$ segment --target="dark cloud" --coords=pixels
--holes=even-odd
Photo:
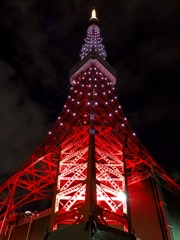
[[[6,64],[2,61],[0,61],[0,70],[1,74],[0,79],[0,124],[1,140],[0,149],[1,155],[0,159],[1,163],[1,175],[10,174],[18,168],[22,162],[22,158],[26,159],[31,153],[29,150],[35,148],[43,135],[44,135],[46,130],[47,132],[45,121],[46,121],[46,117],[37,104],[33,103],[28,97],[24,89],[16,82],[8,80],[16,73],[14,69]]]
[[[179,12],[180,4],[179,0],[151,1],[136,0],[132,1],[108,1],[88,2],[83,0],[73,1],[44,1],[38,0],[28,1],[18,0],[7,1],[1,2],[0,15],[0,120],[1,139],[0,146],[2,167],[0,172],[2,177],[12,173],[34,150],[48,131],[56,119],[67,97],[69,84],[69,71],[79,60],[79,55],[83,40],[86,35],[86,29],[91,9],[95,5],[101,25],[101,30],[108,56],[107,60],[117,71],[118,75],[116,87],[116,91],[121,104],[135,132],[153,156],[170,174],[174,172],[173,165],[176,169],[176,173],[180,172],[178,160],[179,126],[179,80],[180,72],[179,63],[180,49],[179,42],[180,32],[179,28],[180,22]]]

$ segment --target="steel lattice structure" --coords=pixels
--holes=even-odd
[[[100,31],[97,18],[92,16],[87,32],[86,44],[82,46],[81,60],[70,72],[70,81],[72,85],[68,98],[61,113],[49,134],[36,150],[32,156],[22,165],[20,169],[0,187],[0,215],[1,221],[0,229],[2,237],[11,219],[12,213],[18,211],[21,207],[34,201],[39,201],[54,198],[52,209],[54,213],[53,222],[53,228],[58,224],[76,224],[88,219],[89,214],[93,214],[96,221],[106,224],[113,225],[119,224],[123,226],[125,231],[128,231],[128,197],[127,184],[132,184],[150,176],[155,168],[159,179],[159,182],[172,191],[179,193],[180,188],[153,159],[135,135],[122,110],[116,95],[114,87],[116,80],[116,74],[114,69],[105,61],[106,53],[100,37]]]

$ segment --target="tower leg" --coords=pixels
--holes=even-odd
[[[154,193],[157,205],[160,221],[161,226],[162,230],[162,232],[164,240],[174,240],[173,231],[173,229],[170,223],[169,215],[167,210],[167,206],[165,202],[161,187],[159,183],[158,184],[158,179],[155,167],[154,165],[153,172],[152,183],[154,191]]]

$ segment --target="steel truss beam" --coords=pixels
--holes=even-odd
[[[35,151],[33,155],[20,167],[18,171],[3,184],[0,186],[0,217],[2,220],[0,226],[0,230],[2,234],[8,221],[10,213],[19,211],[22,207],[34,201],[52,199],[52,195],[56,190],[56,209],[58,216],[55,221],[57,223],[75,223],[83,220],[82,209],[85,203],[87,171],[88,167],[87,163],[89,147],[89,140],[90,118],[93,111],[95,136],[96,184],[97,204],[100,209],[99,218],[102,222],[121,224],[127,229],[127,220],[121,216],[127,212],[126,202],[125,198],[120,199],[121,193],[126,193],[125,174],[126,173],[129,185],[148,177],[152,174],[152,167],[156,164],[156,172],[159,177],[158,180],[161,184],[177,194],[180,194],[180,188],[154,160],[135,135],[122,110],[117,98],[112,82],[93,64],[85,71],[80,73],[72,80],[73,86],[71,87],[69,96],[60,115],[48,135]],[[57,189],[53,188],[57,185]]]

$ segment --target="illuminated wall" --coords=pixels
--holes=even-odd
[[[15,227],[11,234],[11,238],[7,238],[9,237],[7,236],[6,240],[27,240],[25,239],[32,240],[43,240],[46,234],[48,225],[49,223],[49,219],[50,215],[48,215],[38,218],[31,222],[31,219],[29,219],[30,221],[23,224],[20,224]]]
[[[134,230],[137,237],[142,240],[149,240],[153,239],[158,240],[163,240],[161,228],[158,215],[158,211],[157,209],[150,178],[141,181],[133,184],[129,186],[129,192],[131,212],[132,224]],[[29,221],[20,221],[16,227],[13,227],[11,233],[6,236],[5,240],[25,240],[29,236],[28,240],[43,240],[45,235],[46,234],[50,216],[46,210],[44,213],[37,213],[40,215],[34,216],[34,219],[31,223],[31,217],[29,217]],[[164,196],[165,202],[167,204],[167,208],[170,220],[170,222],[173,227],[174,240],[180,240],[180,210],[179,205],[180,201],[180,197],[179,197],[168,190],[164,188],[162,188]]]
[[[135,183],[129,186],[129,192],[130,204],[131,212],[132,226],[135,231],[135,234],[142,240],[148,240],[152,239],[157,240],[163,240],[163,235],[162,237],[161,229],[157,212],[157,210],[150,179],[149,177],[148,179]]]

